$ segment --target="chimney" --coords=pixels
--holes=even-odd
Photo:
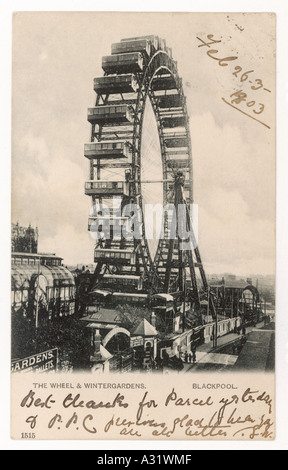
[[[155,328],[156,328],[156,317],[155,312],[152,312],[150,320],[151,325]]]

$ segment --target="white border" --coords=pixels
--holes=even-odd
[[[105,11],[173,11],[198,12],[275,12],[277,16],[277,170],[277,193],[278,197],[277,214],[277,298],[278,305],[277,318],[277,404],[277,431],[276,440],[272,442],[262,442],[176,441],[172,442],[146,441],[139,442],[101,441],[49,441],[25,442],[13,441],[9,439],[10,377],[9,360],[10,354],[9,325],[10,281],[7,275],[10,264],[10,167],[11,141],[11,59],[12,15],[13,11],[98,11],[93,0],[56,0],[43,1],[35,0],[11,0],[8,6],[1,6],[0,13],[1,73],[0,99],[1,104],[0,119],[1,171],[0,198],[2,214],[1,234],[0,307],[1,316],[0,339],[1,348],[0,361],[1,380],[0,391],[1,420],[0,435],[1,450],[122,450],[120,451],[135,449],[152,451],[157,449],[168,450],[246,450],[288,450],[287,436],[288,408],[287,402],[288,392],[288,316],[286,312],[288,272],[288,223],[287,216],[288,184],[287,180],[288,170],[287,140],[288,92],[287,32],[288,2],[277,0],[236,0],[232,2],[227,0],[202,0],[200,10],[198,0],[177,1],[177,9],[174,2],[161,2],[153,0],[144,2],[141,9],[137,8],[135,1],[105,1]]]

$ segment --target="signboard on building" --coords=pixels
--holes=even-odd
[[[142,346],[144,345],[144,338],[140,336],[134,336],[136,337],[131,337],[130,342],[130,347],[132,348]]]
[[[55,371],[57,368],[58,353],[58,349],[55,348],[26,358],[12,361],[11,368],[11,373],[20,372],[27,372],[34,371],[40,373]]]

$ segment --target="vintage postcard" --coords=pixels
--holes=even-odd
[[[11,263],[11,438],[18,440],[68,439],[131,440],[274,440],[275,434],[275,107],[276,15],[271,13],[170,13],[16,12],[13,17],[12,189]]]

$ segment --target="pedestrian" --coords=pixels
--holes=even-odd
[[[190,353],[188,357],[190,364],[192,361],[192,354]]]
[[[196,362],[196,351],[193,351],[193,364],[197,363]]]
[[[246,333],[246,328],[244,325],[242,329],[242,334],[245,335]]]
[[[186,350],[185,355],[185,363],[189,362],[188,361],[188,353]]]

